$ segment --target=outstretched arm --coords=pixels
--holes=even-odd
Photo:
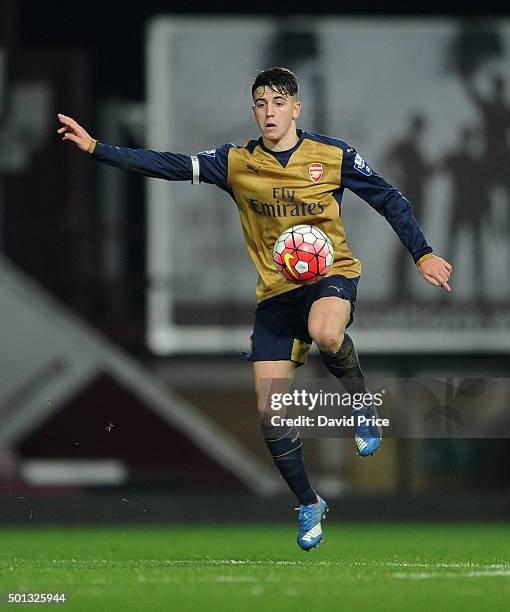
[[[81,150],[92,154],[96,160],[114,167],[139,173],[145,176],[176,181],[181,180],[190,180],[199,183],[199,173],[198,162],[194,162],[192,156],[168,152],[159,152],[143,149],[135,149],[124,147],[117,147],[101,143],[91,137],[89,133],[71,117],[59,114],[58,119],[63,125],[57,132],[63,135],[63,140],[73,142]]]
[[[57,131],[63,139],[75,143],[80,150],[88,152],[97,160],[114,167],[137,172],[149,177],[166,179],[172,181],[180,181],[189,180],[195,183],[203,182],[214,184],[228,191],[227,178],[227,163],[228,151],[233,145],[225,145],[216,151],[216,149],[194,155],[190,155],[168,152],[159,152],[146,149],[135,149],[124,147],[117,147],[101,143],[92,138],[89,133],[72,118],[59,113],[58,118],[63,125]]]

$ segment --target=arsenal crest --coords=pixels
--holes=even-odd
[[[313,163],[308,165],[308,170],[310,178],[316,183],[320,181],[323,178],[324,170],[322,163]]]

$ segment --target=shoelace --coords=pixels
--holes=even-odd
[[[297,507],[293,510],[303,512],[304,521],[300,523],[299,531],[300,533],[309,531],[317,523],[314,516],[316,510],[313,509],[309,511],[308,516],[306,511],[300,507]],[[299,518],[301,520],[301,513]],[[317,504],[312,504],[315,505]]]

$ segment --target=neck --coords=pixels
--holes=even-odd
[[[262,138],[265,147],[270,150],[275,152],[279,152],[288,150],[292,148],[298,143],[299,137],[297,133],[296,128],[295,128],[286,134],[280,139],[276,141],[269,140],[263,137]]]

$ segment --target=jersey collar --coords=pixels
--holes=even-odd
[[[273,151],[269,149],[265,146],[261,136],[258,140],[258,145],[266,152],[270,154],[284,167],[287,165],[290,158],[294,152],[298,149],[302,142],[305,136],[306,132],[300,129],[297,129],[298,140],[294,146],[290,149],[283,151]]]

